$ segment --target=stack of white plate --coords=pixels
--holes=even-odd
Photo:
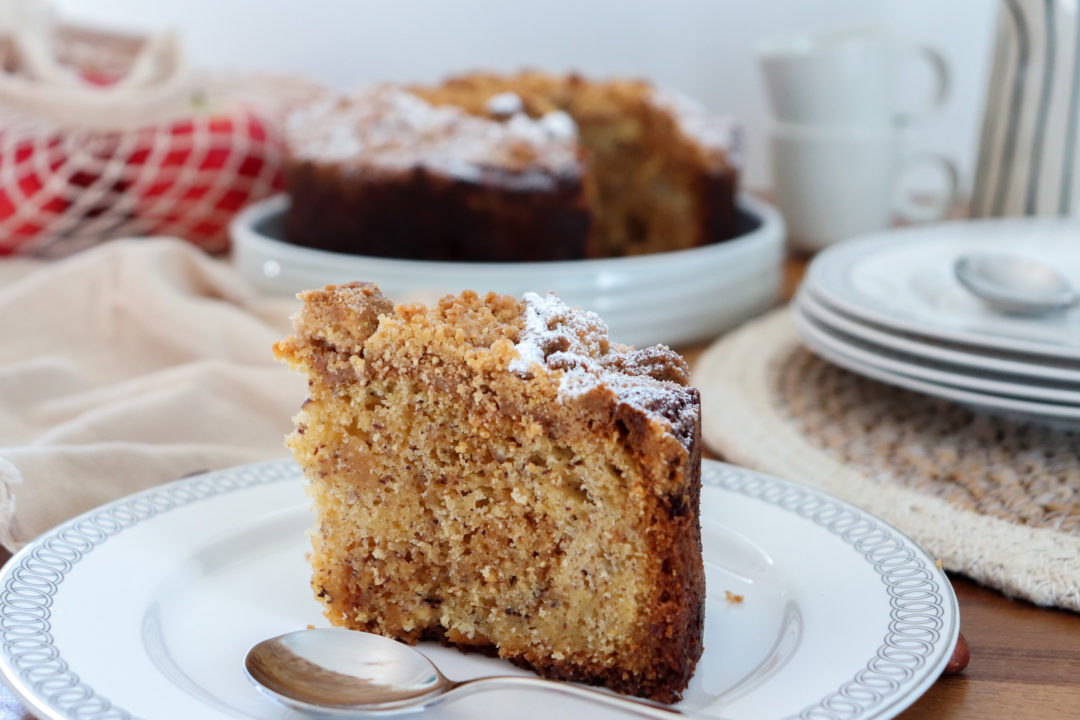
[[[1080,312],[1079,308],[1040,317],[1008,316],[990,308],[960,285],[954,276],[953,265],[960,255],[971,252],[1006,253],[1038,260],[1056,268],[1076,287],[1080,287],[1080,222],[1066,219],[1014,219],[951,223],[887,231],[857,238],[829,248],[814,259],[792,307],[796,326],[805,344],[825,360],[876,380],[991,411],[1073,424],[1080,420]]]

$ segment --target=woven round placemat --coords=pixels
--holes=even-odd
[[[822,489],[882,517],[912,537],[948,569],[1032,602],[1080,611],[1080,432],[1000,417],[870,380],[825,362],[802,347],[785,307],[761,318],[724,337],[702,354],[694,369],[693,382],[702,392],[703,436],[708,447],[728,461]]]

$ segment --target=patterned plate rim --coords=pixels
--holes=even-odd
[[[937,677],[949,659],[959,631],[957,599],[946,576],[917,544],[898,530],[870,514],[829,495],[801,485],[720,462],[704,460],[702,482],[792,512],[839,537],[870,564],[886,586],[890,604],[890,622],[876,651],[850,680],[790,717],[811,720],[862,720],[893,716],[915,701]],[[299,469],[291,460],[275,460],[200,474],[140,492],[84,513],[35,539],[10,559],[0,571],[0,673],[18,698],[36,713],[53,720],[75,717],[85,720],[129,720],[136,717],[83,682],[54,645],[50,621],[54,597],[67,574],[81,559],[121,532],[165,512],[222,495],[298,477]]]

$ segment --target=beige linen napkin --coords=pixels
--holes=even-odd
[[[111,242],[61,262],[0,261],[0,542],[12,551],[55,524],[102,503],[140,489],[200,471],[286,455],[281,439],[305,394],[304,382],[273,359],[271,345],[286,334],[296,301],[261,299],[224,264],[177,240],[141,239]]]

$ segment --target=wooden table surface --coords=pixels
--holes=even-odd
[[[911,707],[899,716],[904,720],[986,720],[990,718],[1038,718],[1042,720],[1074,720],[1080,717],[1080,614],[1037,607],[1025,602],[1012,600],[960,576],[950,575],[960,604],[961,630],[968,642],[971,654],[970,666],[961,674],[942,677]],[[0,684],[0,720],[21,720],[35,717]],[[788,262],[785,292],[788,297],[804,270],[804,261],[792,260]],[[685,352],[691,364],[704,348],[690,348]],[[0,547],[0,565],[11,556]]]

